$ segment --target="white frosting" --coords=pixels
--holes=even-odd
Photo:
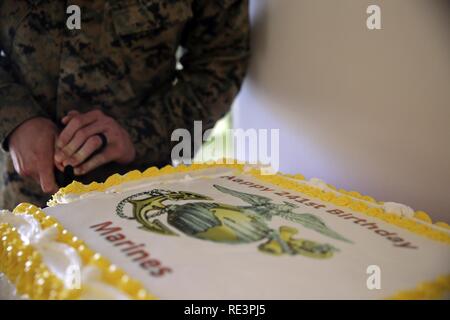
[[[363,202],[373,207],[379,208],[384,210],[387,212],[406,217],[413,218],[415,213],[413,209],[403,204],[392,202],[386,202],[382,204],[375,203],[363,200],[363,199],[353,197],[346,194],[345,196],[349,196],[353,199]],[[337,195],[345,195],[340,192],[329,187],[327,183],[322,180],[318,178],[312,178],[307,181],[299,180],[294,179],[300,183],[309,185],[320,189],[324,191],[331,192]]]
[[[225,168],[212,168],[186,173],[177,173],[159,176],[155,179],[154,177],[145,178],[134,181],[126,182],[108,189],[104,192],[99,192],[95,191],[79,195],[73,194],[57,195],[56,198],[58,204],[67,204],[81,199],[94,198],[101,198],[108,197],[109,195],[141,189],[144,187],[150,187],[157,184],[179,182],[185,180],[192,180],[203,179],[206,177],[212,178],[219,177],[223,175],[229,175],[233,169]],[[391,202],[377,203],[371,202],[345,194],[352,199],[360,201],[372,207],[380,208],[387,212],[405,217],[414,218],[415,211],[410,207],[401,203]],[[337,195],[345,195],[340,192],[328,186],[326,182],[318,178],[312,178],[308,180],[300,180],[292,178],[287,178],[298,183],[303,184],[318,188],[324,191],[331,192]],[[260,167],[252,165],[244,165],[244,172]],[[421,220],[415,219],[421,222]]]
[[[83,269],[81,281],[83,284],[83,292],[80,298],[86,300],[105,299],[118,300],[116,299],[124,300],[128,300],[129,298],[126,294],[113,287],[108,285],[101,281],[101,274],[99,269],[92,266],[88,266]]]
[[[68,245],[57,241],[58,231],[55,226],[42,230],[38,221],[33,217],[29,215],[17,215],[5,210],[0,210],[0,223],[7,223],[16,228],[23,242],[31,245],[39,252],[42,257],[43,261],[50,271],[58,277],[64,284],[66,288],[71,288],[75,285],[83,285],[83,290],[81,298],[94,299],[92,298],[105,299],[128,299],[129,297],[111,286],[101,282],[100,275],[100,270],[91,266],[83,266],[82,262],[76,250]]]
[[[15,287],[8,279],[3,273],[0,273],[0,300],[17,300],[28,299],[25,297],[21,296],[17,294],[17,291]]]
[[[330,191],[334,192],[336,191],[328,187],[327,183],[322,180],[318,178],[312,178],[308,180],[310,181],[306,181],[304,182],[310,185],[318,188],[325,191]],[[302,182],[304,181],[299,180]]]
[[[413,216],[414,218],[415,211],[410,207],[403,204],[398,203],[394,202],[387,202],[383,203],[383,208],[386,212],[393,213],[403,216],[412,218]]]
[[[406,231],[381,221],[376,223],[384,233],[395,231],[402,242],[392,242],[382,235],[353,222],[330,215],[325,208],[311,208],[305,204],[298,203],[298,208],[309,209],[316,215],[350,238],[353,243],[344,243],[335,239],[326,239],[347,255],[342,259],[332,259],[325,263],[304,257],[290,259],[260,254],[254,245],[246,244],[239,246],[220,246],[211,241],[201,241],[184,236],[176,237],[163,237],[159,234],[137,230],[135,221],[125,220],[112,213],[124,196],[120,193],[145,191],[163,185],[171,190],[185,189],[210,196],[216,201],[234,206],[242,206],[242,200],[213,190],[215,184],[224,185],[235,190],[269,198],[271,194],[243,183],[219,178],[225,175],[237,175],[233,169],[214,168],[185,173],[176,173],[132,181],[111,187],[104,192],[92,192],[80,195],[66,195],[59,198],[63,204],[82,199],[86,200],[71,206],[60,206],[48,209],[47,213],[54,216],[84,240],[93,249],[109,257],[113,263],[121,267],[132,277],[140,280],[159,297],[166,298],[266,298],[364,298],[385,297],[409,284],[425,279],[432,279],[447,270],[448,251],[444,244],[433,242],[429,239],[414,237]],[[100,270],[93,266],[83,266],[76,251],[70,247],[55,240],[56,231],[53,227],[43,231],[33,217],[25,215],[16,216],[6,211],[0,213],[0,222],[8,222],[16,227],[23,240],[36,247],[53,273],[67,281],[68,268],[80,268],[80,279],[83,289],[81,299],[128,299],[123,292],[102,282]],[[149,272],[130,262],[128,257],[118,254],[117,249],[87,226],[107,219],[121,227],[124,235],[130,235],[135,243],[142,243],[149,247],[153,256],[175,271],[159,281],[147,276]],[[360,285],[366,281],[365,269],[378,254],[389,279],[395,279],[384,285],[384,291],[371,291]],[[372,207],[377,207],[406,216],[413,216],[412,208],[396,203],[374,203],[351,197]],[[315,187],[339,195],[343,194],[331,188],[322,180],[315,178],[306,181],[291,179],[297,183]],[[330,270],[337,270],[336,282],[326,290],[317,285],[317,279],[326,279]],[[350,268],[356,269],[355,265],[361,270],[359,278],[346,277]],[[260,183],[256,178],[249,175],[241,178],[256,185]],[[285,220],[283,224],[297,228],[299,223]],[[278,218],[269,222],[274,229],[280,225]],[[277,203],[281,201],[278,195],[271,198]],[[323,235],[311,233],[319,241]],[[404,266],[414,265],[414,270],[408,268],[404,271]],[[352,290],[340,290],[348,285]]]
[[[141,189],[144,187],[149,188],[153,185],[157,185],[174,183],[182,181],[186,181],[210,178],[216,178],[225,175],[231,174],[232,170],[225,168],[213,168],[190,172],[191,173],[174,173],[174,174],[158,176],[156,180],[155,177],[144,178],[137,180],[126,182],[116,186],[113,186],[102,192],[95,191],[82,194],[68,194],[60,195],[56,194],[55,199],[58,204],[66,204],[83,199],[100,198],[107,198],[113,195],[117,194]]]
[[[129,276],[139,280],[156,296],[163,299],[216,299],[237,298],[241,299],[346,298],[385,298],[425,280],[430,280],[448,271],[449,251],[445,244],[416,235],[405,229],[374,217],[368,217],[349,208],[342,208],[347,213],[351,213],[352,219],[330,214],[329,210],[340,207],[318,200],[317,204],[327,204],[316,208],[304,201],[293,191],[261,181],[258,177],[229,170],[214,169],[164,175],[151,178],[132,181],[109,188],[106,193],[92,193],[82,200],[71,205],[63,205],[47,209],[47,214],[55,217],[79,236],[93,249],[109,258],[111,262],[125,270]],[[245,194],[254,196],[257,201],[269,199],[272,218],[265,222],[272,230],[292,230],[298,230],[293,239],[306,239],[332,245],[339,250],[329,259],[314,259],[309,256],[286,257],[264,254],[260,248],[266,244],[265,240],[230,245],[214,241],[207,241],[185,234],[182,229],[170,224],[168,215],[161,214],[157,219],[179,235],[174,237],[166,236],[140,228],[140,222],[133,219],[124,219],[133,215],[133,206],[129,203],[122,208],[123,215],[118,213],[118,206],[126,199],[156,189],[175,191],[187,191],[209,197],[207,201],[167,200],[164,205],[176,204],[177,214],[182,214],[183,205],[197,202],[217,204],[230,212],[240,212],[232,208],[248,208],[251,203]],[[143,246],[150,256],[172,271],[159,278],[154,277],[120,249],[113,245],[114,236],[107,239],[95,226],[100,226],[105,222],[111,223],[108,228],[120,227],[120,232],[126,239]],[[319,217],[328,227],[349,239],[349,243],[330,237],[298,222],[276,215],[278,207],[281,212],[292,211],[293,216]],[[365,283],[367,279],[366,268],[375,261],[390,280],[383,282],[382,290],[367,290]],[[332,283],[325,290],[316,284],[329,276],[333,269]],[[330,190],[324,182],[318,179],[313,179],[305,184]],[[239,193],[244,193],[243,197],[223,191],[213,186],[220,186]],[[301,181],[292,179],[293,183],[300,185]],[[348,270],[353,270],[352,276],[348,276]],[[382,205],[369,203],[370,207]],[[414,268],[404,268],[413,264]],[[295,204],[295,208],[286,204]]]

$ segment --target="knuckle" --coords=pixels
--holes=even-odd
[[[80,164],[82,161],[82,159],[74,158],[73,158],[71,162],[71,166],[74,167],[80,165]]]
[[[21,167],[20,166],[18,174],[19,173],[22,177],[32,177],[34,173],[34,172],[33,168],[29,165],[25,165]]]
[[[110,153],[108,155],[111,160],[115,160],[119,158],[120,158],[123,153],[123,151],[122,151],[120,146],[119,146],[116,148],[112,149]]]
[[[82,122],[80,118],[81,117],[74,117],[72,120],[73,125],[77,127],[80,126],[81,126]]]
[[[75,169],[76,174],[81,175],[85,173],[85,169],[86,165],[84,164],[83,164],[79,166]]]
[[[30,177],[32,173],[31,172],[29,168],[19,168],[19,172],[18,172],[20,176],[25,177]]]
[[[86,140],[87,136],[87,133],[85,129],[80,129],[76,134],[76,139],[83,140],[83,141]]]
[[[67,146],[62,149],[62,153],[63,153],[65,158],[70,157],[73,153],[73,148],[71,144],[68,144]]]
[[[72,157],[72,161],[73,165],[75,165],[82,161],[83,159],[83,154],[81,151],[77,153]]]
[[[65,145],[68,141],[67,134],[66,132],[62,132],[59,138],[59,142],[63,145]]]
[[[95,109],[97,110],[92,111],[92,114],[96,116],[102,116],[105,114],[99,109]]]
[[[120,139],[120,132],[117,130],[111,130],[110,133],[110,135],[113,141],[116,141]]]
[[[90,171],[91,169],[91,164],[89,163],[85,163],[87,164],[83,164],[80,168],[80,172],[81,174],[85,174],[85,173]]]
[[[105,115],[104,118],[104,123],[108,125],[112,125],[115,124],[115,120],[112,117],[108,116]]]
[[[90,146],[96,148],[100,147],[102,143],[102,139],[97,135],[93,136],[89,139],[89,142],[88,140]]]
[[[111,149],[109,153],[108,151],[108,155],[111,157],[116,157],[123,153],[123,148],[121,144],[117,144],[112,148]]]

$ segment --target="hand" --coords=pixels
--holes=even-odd
[[[55,142],[58,134],[58,130],[56,126],[51,120],[41,117],[36,117],[26,121],[16,128],[11,134],[9,138],[9,148],[15,170],[20,176],[33,178],[41,186],[43,193],[55,193],[58,189],[55,179],[54,172],[54,161],[53,161]]]
[[[57,149],[54,159],[56,165],[62,172],[65,166],[70,165],[74,168],[75,175],[83,175],[91,171],[100,166],[110,162],[116,162],[120,164],[128,164],[134,160],[136,152],[132,141],[126,130],[121,127],[117,121],[106,115],[101,110],[95,110],[82,114],[76,111],[69,112],[67,116],[62,119],[62,123],[66,125],[60,134],[57,140]],[[102,142],[99,133],[103,133],[107,139],[107,145],[100,153],[93,155],[101,146]]]

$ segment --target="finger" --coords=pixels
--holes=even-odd
[[[61,122],[65,125],[67,125],[67,124],[70,120],[71,119],[75,116],[80,114],[79,112],[75,110],[72,110],[68,112],[67,115],[62,118]]]
[[[77,115],[71,118],[66,127],[62,131],[59,136],[57,142],[57,147],[61,149],[67,145],[77,131],[82,128],[94,122],[98,119],[99,113],[95,111],[93,111],[86,113]]]
[[[96,121],[97,117],[97,113],[87,112],[89,113],[73,115],[69,117],[66,122],[66,126],[61,132],[58,138],[56,143],[57,147],[61,149],[71,140],[73,136],[79,129]]]
[[[14,170],[15,168],[16,173],[20,174],[22,166],[21,162],[19,157],[17,157],[15,152],[11,152],[11,157],[13,164]]]
[[[48,164],[44,164],[39,167],[39,180],[41,187],[42,191],[45,193],[54,193],[56,192],[58,188],[55,179],[53,168],[53,163],[51,162]]]
[[[13,166],[16,172],[22,177],[26,178],[30,178],[39,183],[39,176],[36,171],[32,166],[26,164],[21,157],[18,157],[14,151],[11,155]]]
[[[61,150],[63,149],[57,149],[57,151],[55,151],[54,158],[55,163],[59,163],[63,164],[62,163],[66,157],[63,151]]]
[[[84,163],[74,169],[75,176],[76,175],[83,175],[103,165],[112,161],[114,161],[115,157],[114,156],[113,149],[108,149],[108,147],[105,151],[98,154],[94,156],[90,159]]]
[[[98,120],[92,124],[85,127],[77,131],[74,136],[66,146],[62,150],[55,152],[55,160],[61,162],[67,161],[70,157],[74,155],[87,141],[91,137],[95,136],[100,133],[102,133],[106,130],[105,125],[100,124]]]
[[[39,174],[35,169],[28,167],[24,166],[26,167],[22,167],[20,173],[19,171],[19,175],[25,178],[30,178],[35,181],[39,184],[40,182],[39,178]]]
[[[60,157],[62,157],[62,154],[59,148],[57,148],[56,144],[56,140],[55,138],[54,149],[54,164],[58,170],[62,172],[64,171],[64,167],[63,166],[62,161],[59,160]],[[59,156],[56,155],[59,154],[61,153],[61,155]]]
[[[60,162],[55,161],[54,164],[59,171],[64,172],[64,167],[62,163]]]
[[[87,159],[96,151],[102,146],[102,140],[98,135],[94,135],[90,137],[89,137],[79,150],[72,155],[69,159],[63,163],[63,166],[71,165],[71,166],[75,167],[79,165],[85,161]]]

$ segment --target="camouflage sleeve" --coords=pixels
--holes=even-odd
[[[7,140],[10,133],[18,126],[25,121],[34,117],[43,116],[47,116],[44,110],[36,102],[28,91],[27,88],[19,84],[13,77],[8,67],[6,57],[0,56],[0,139],[1,147],[4,151],[8,151]]]
[[[249,33],[248,0],[214,0],[210,1],[194,1],[194,18],[187,27],[183,38],[182,45],[186,52],[180,59],[184,69],[180,71],[174,84],[150,96],[145,104],[134,110],[131,118],[118,119],[131,135],[137,150],[137,163],[141,164],[160,163],[170,159],[171,133],[178,128],[184,128],[189,130],[193,136],[194,120],[202,120],[203,130],[212,128],[217,120],[226,114],[239,90],[246,71],[249,55]]]

